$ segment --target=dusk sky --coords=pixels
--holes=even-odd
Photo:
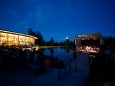
[[[14,31],[23,33],[27,33],[28,28],[32,27],[33,31],[40,31],[42,34],[45,40],[47,41],[51,39],[51,37],[53,37],[55,41],[64,41],[66,37],[69,37],[70,40],[73,40],[76,34],[84,34],[97,32],[101,32],[103,36],[115,36],[115,0],[0,0],[0,29],[2,29]]]

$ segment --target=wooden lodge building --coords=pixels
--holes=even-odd
[[[35,45],[35,39],[38,39],[36,37],[29,35],[21,33],[10,31],[4,30],[0,30],[0,46],[3,45],[9,45],[9,46],[13,45],[17,46],[24,45],[30,46],[31,45]]]

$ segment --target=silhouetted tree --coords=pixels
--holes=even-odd
[[[39,39],[36,40],[36,44],[41,45],[45,44],[44,43],[43,37],[40,31],[37,31],[35,34],[35,36]]]
[[[38,39],[35,40],[35,44],[39,45],[43,45],[44,43],[43,37],[41,33],[40,32],[40,31],[35,32],[31,29],[33,28],[29,28],[27,32],[28,34],[34,36],[38,38]]]
[[[58,46],[58,43],[56,42],[53,44],[56,46]]]
[[[105,36],[104,39],[105,44],[106,48],[115,48],[115,37],[107,36]]]
[[[65,44],[65,46],[70,46],[70,40],[68,39],[66,39]]]
[[[49,45],[53,46],[54,44],[54,38],[52,37],[49,42]]]
[[[27,34],[34,36],[35,36],[35,32],[33,32],[32,28],[29,28],[27,32]]]
[[[64,43],[63,41],[59,43],[59,46],[64,46],[65,44],[64,45],[65,41]]]

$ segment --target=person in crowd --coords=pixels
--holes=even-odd
[[[44,66],[45,62],[45,56],[41,50],[39,53],[38,63],[42,66]]]

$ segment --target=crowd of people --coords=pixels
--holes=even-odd
[[[58,67],[59,65],[59,61],[58,59],[53,57],[52,55],[50,56],[45,56],[43,52],[43,50],[35,51],[35,49],[31,50],[25,50],[27,49],[23,50],[22,48],[11,47],[7,47],[1,46],[0,49],[0,69],[5,69],[9,70],[9,69],[11,70],[19,68],[23,68],[26,67],[26,64],[31,63],[31,64],[35,64],[43,67],[46,69],[49,69],[51,67],[55,67],[53,66]],[[85,84],[85,86],[115,86],[115,50],[111,50],[111,53],[109,54],[103,53],[99,53],[94,56],[90,57],[91,59],[90,68],[87,80]],[[64,65],[63,62],[60,61],[60,65],[62,66]]]
[[[43,67],[47,69],[54,66],[58,66],[58,62],[59,62],[58,58],[54,58],[53,56],[45,56],[42,50],[36,51],[34,50],[36,49],[28,50],[25,49],[24,51],[22,48],[11,47],[7,47],[1,46],[0,49],[0,69],[7,69],[14,70],[12,69],[22,68],[26,67],[26,63],[27,65],[28,63],[38,65]]]
[[[115,86],[115,51],[113,50],[112,49],[110,54],[100,53],[97,55],[93,57],[92,55],[91,60],[91,61],[89,73],[85,86]]]

